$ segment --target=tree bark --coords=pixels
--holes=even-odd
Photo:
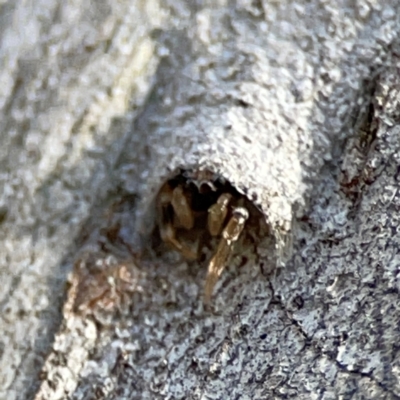
[[[40,5],[17,1],[0,4],[1,32],[0,261],[1,290],[0,399],[188,399],[281,399],[395,399],[400,397],[399,319],[398,184],[400,63],[399,59],[400,5],[396,0],[377,5],[366,1],[272,1],[200,2],[170,1],[65,3],[49,0]],[[155,195],[165,181],[182,170],[207,170],[227,180],[261,210],[268,228],[268,240],[255,247],[247,242],[237,249],[215,290],[210,308],[201,302],[206,267],[204,262],[186,263],[175,251],[158,252],[163,246],[150,236],[156,220]]]

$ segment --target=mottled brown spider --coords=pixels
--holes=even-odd
[[[183,255],[187,260],[196,260],[200,257],[199,250],[206,239],[214,237],[219,240],[214,254],[209,262],[204,292],[204,304],[209,303],[213,289],[219,277],[224,269],[233,250],[234,245],[239,239],[249,217],[249,213],[245,198],[234,187],[224,180],[207,171],[200,171],[194,172],[185,171],[168,181],[161,188],[157,197],[158,226],[161,239]]]

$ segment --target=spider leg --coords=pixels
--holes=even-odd
[[[222,193],[219,197],[216,203],[211,206],[208,210],[208,218],[207,223],[209,232],[212,236],[216,236],[220,234],[222,230],[224,222],[226,218],[228,211],[228,206],[232,198],[232,195],[228,193]]]
[[[172,205],[173,191],[169,185],[165,185],[160,192],[158,201],[159,207],[159,213],[158,211],[159,219],[158,223],[161,239],[165,242],[170,244],[174,248],[183,254],[184,257],[188,259],[193,260],[197,259],[197,254],[189,247],[180,242],[176,237],[176,231],[174,225],[174,213],[175,209]]]
[[[188,199],[182,187],[178,186],[172,191],[171,204],[172,206],[181,226],[187,230],[193,229],[194,224],[194,216]]]
[[[222,238],[218,245],[216,252],[210,261],[206,278],[204,293],[204,303],[208,305],[212,295],[213,288],[225,267],[232,250],[234,244],[238,239],[242,232],[249,214],[246,208],[238,207],[233,210],[232,216],[222,232]]]

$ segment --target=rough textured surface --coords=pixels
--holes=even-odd
[[[78,2],[64,5],[49,1],[29,6],[24,2],[1,2],[1,70],[0,222],[1,325],[0,398],[73,399],[109,398],[122,399],[254,399],[277,398],[320,399],[395,399],[400,397],[399,320],[398,201],[400,61],[398,2],[346,1],[239,1],[171,2],[98,2],[86,6]],[[221,174],[262,208],[275,240],[276,259],[287,263],[267,279],[260,271],[265,259],[249,245],[239,250],[219,283],[211,310],[204,310],[200,300],[205,271],[204,264],[186,264],[174,253],[155,255],[140,249],[139,233],[146,233],[152,225],[154,194],[176,168],[202,167]],[[290,252],[284,252],[289,235],[293,244]]]
[[[72,268],[68,256],[74,253],[74,240],[91,211],[94,201],[107,189],[110,173],[120,152],[133,117],[147,94],[156,65],[154,42],[150,37],[151,30],[157,27],[162,16],[155,3],[147,1],[134,7],[127,3],[101,1],[92,3],[47,1],[37,2],[0,2],[1,19],[0,122],[0,182],[1,231],[0,236],[1,325],[0,398],[26,398],[25,391],[38,382],[38,375],[59,324],[67,272]]]

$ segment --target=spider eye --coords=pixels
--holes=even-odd
[[[246,220],[247,219],[249,218],[249,213],[246,208],[242,207],[238,207],[234,210],[233,214],[238,216],[238,218],[242,218]]]
[[[234,210],[233,215],[235,215],[238,219],[240,223],[244,223],[249,217],[249,213],[247,209],[243,207],[239,207]]]
[[[214,184],[208,181],[201,181],[199,185],[199,193],[202,194],[207,194],[211,192],[215,192],[217,189]]]

